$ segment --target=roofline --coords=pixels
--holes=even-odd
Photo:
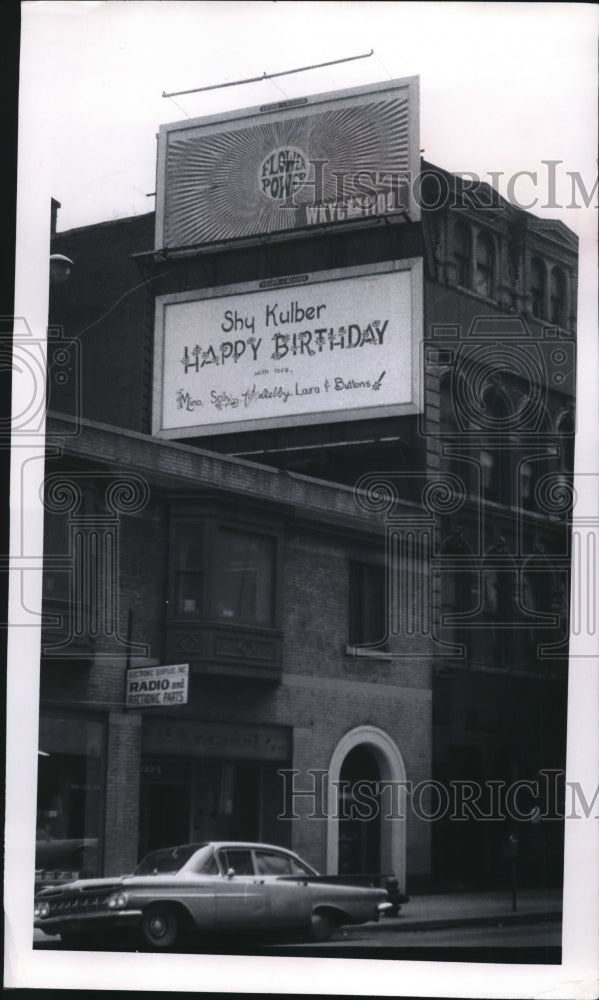
[[[558,228],[571,249],[577,253],[579,240],[578,235],[560,219],[538,215],[534,211],[515,205],[498,192],[492,185],[481,177],[479,181],[480,188],[484,191],[491,192],[493,198],[498,202],[487,207],[489,211],[506,209],[522,218],[530,220],[529,227],[535,234],[540,235],[537,226],[545,228],[550,227]],[[458,172],[452,172],[421,158],[421,172],[436,172],[454,181],[462,180],[462,175]],[[435,209],[429,209],[421,206],[422,215],[426,215],[428,211],[434,213]],[[471,177],[467,177],[467,181],[472,181]]]
[[[78,227],[74,227],[70,229],[58,231],[51,236],[51,241],[53,242],[65,236],[69,236],[74,234],[78,234],[97,229],[114,227],[140,219],[146,219],[150,216],[155,216],[155,210],[128,216],[124,216],[116,219],[105,220],[93,223],[89,223],[83,226]]]

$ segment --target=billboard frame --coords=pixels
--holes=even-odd
[[[249,282],[167,294],[156,297],[155,310],[154,354],[152,398],[152,436],[162,439],[175,440],[244,432],[262,431],[272,428],[345,422],[355,420],[391,417],[422,413],[424,390],[421,383],[419,355],[423,332],[424,267],[421,256],[397,260],[291,275],[274,279],[261,279]],[[411,399],[406,401],[378,406],[351,407],[335,410],[323,410],[298,414],[280,415],[218,423],[200,423],[193,426],[166,429],[163,424],[165,357],[165,326],[166,310],[170,305],[205,300],[214,300],[280,289],[300,288],[355,278],[397,273],[410,272],[411,370]]]
[[[381,213],[384,217],[405,216],[408,222],[420,221],[420,205],[414,194],[413,180],[420,174],[419,76],[410,76],[369,85],[315,94],[289,100],[253,106],[224,113],[199,117],[160,125],[158,135],[156,187],[155,252],[168,254],[174,251],[192,253],[198,248],[235,244],[237,240],[252,244],[261,242],[266,237],[291,236],[295,233],[316,231],[330,225],[355,226],[356,218],[343,221],[319,222],[300,227],[296,225],[258,232],[252,235],[224,236],[179,246],[166,245],[167,158],[170,136],[205,128],[208,134],[225,133],[232,130],[230,126],[249,126],[252,122],[273,123],[282,119],[300,118],[309,111],[334,107],[336,103],[388,94],[401,89],[406,91],[408,107],[407,142],[408,162],[407,172],[412,181],[408,186],[408,205],[405,213],[401,211]],[[381,214],[372,213],[358,218],[362,223],[381,218]]]

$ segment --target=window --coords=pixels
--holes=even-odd
[[[454,227],[454,253],[456,264],[456,276],[457,284],[463,287],[469,287],[470,283],[470,277],[469,273],[470,265],[470,232],[467,226],[463,222],[457,221]]]
[[[177,539],[175,586],[176,596],[176,608],[178,617],[200,617],[204,610],[204,556],[203,527],[187,526],[184,532],[180,532]]]
[[[386,574],[384,567],[371,564],[352,562],[350,568],[349,645],[373,644],[382,650],[386,650],[387,618]]]
[[[100,873],[102,860],[102,808],[105,766],[104,747],[104,728],[101,722],[66,715],[61,717],[40,717],[37,804],[36,852],[35,857],[36,881],[50,883],[55,880],[58,869],[64,873],[63,881],[86,877],[97,877]]]
[[[310,868],[302,864],[291,856],[277,852],[255,851],[256,870],[258,874],[263,875],[278,876],[301,875],[303,876],[316,874]]]
[[[217,569],[217,617],[227,621],[273,625],[273,615],[274,540],[265,536],[254,536],[230,529],[221,529],[219,533],[220,540],[218,557],[221,566]]]
[[[531,308],[533,316],[540,319],[543,318],[544,312],[545,276],[545,271],[543,262],[537,258],[533,258],[531,262],[531,279],[530,283],[531,297]]]
[[[440,405],[440,411],[441,433],[453,436],[459,435],[459,430],[456,419],[454,396],[454,391],[451,374],[448,372],[444,372],[439,381]]]
[[[489,298],[493,298],[494,249],[492,239],[486,234],[482,233],[477,237],[476,248],[475,287],[475,291],[482,295]]]
[[[174,577],[174,617],[179,619],[218,620],[224,623],[274,626],[274,597],[276,540],[270,536],[246,532],[216,524],[208,518],[204,524],[180,523],[176,525],[173,549]]]
[[[198,872],[205,875],[216,876],[220,874],[217,862],[213,854],[212,853],[207,861],[206,861],[197,868]]]
[[[565,310],[566,288],[565,278],[563,272],[557,268],[553,268],[551,275],[550,296],[550,305],[551,309],[550,316],[551,322],[560,327],[564,327],[566,323]]]
[[[534,509],[535,503],[535,496],[534,492],[535,484],[535,471],[531,463],[527,462],[520,466],[520,492],[522,506],[529,510]]]
[[[218,858],[223,874],[226,874],[230,868],[234,869],[236,875],[254,875],[254,870],[251,850],[239,848],[224,850],[219,851]]]
[[[572,411],[566,411],[557,419],[557,432],[559,436],[559,442],[560,454],[559,458],[560,472],[566,481],[573,475],[574,467],[575,425],[574,415]]]
[[[484,613],[485,627],[478,652],[480,660],[489,665],[503,669],[513,666],[516,649],[516,639],[521,618],[521,612],[518,602],[518,572],[514,567],[504,538],[500,536],[495,544],[487,550],[483,573]]]
[[[290,858],[290,866],[292,875],[315,875],[316,872],[307,866],[301,863],[297,860],[293,858]]]
[[[261,852],[255,852],[257,874],[264,875],[283,876],[291,874],[290,858],[280,854]]]
[[[496,457],[493,452],[485,450],[481,450],[480,455],[480,463],[483,493],[485,497],[495,499],[495,495],[497,486],[497,468]]]
[[[138,876],[173,874],[181,870],[199,848],[193,844],[175,848],[162,849],[150,852],[136,868],[134,874]]]
[[[444,640],[463,647],[463,652],[459,655],[465,664],[470,663],[470,649],[472,638],[470,619],[476,611],[478,600],[478,580],[470,562],[473,554],[470,546],[463,535],[459,526],[442,542],[441,551],[443,562],[441,570],[441,622]]]

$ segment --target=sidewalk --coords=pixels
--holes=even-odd
[[[510,891],[491,891],[484,893],[462,892],[413,896],[408,903],[403,904],[397,917],[382,917],[378,925],[381,930],[406,930],[441,929],[452,926],[487,925],[534,922],[538,920],[562,920],[562,895],[560,890],[523,890],[517,893],[517,910],[513,911]],[[347,927],[343,930],[358,932],[359,927]]]

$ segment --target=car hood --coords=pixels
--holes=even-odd
[[[121,888],[125,879],[121,877],[111,878],[89,879],[78,880],[42,889],[38,895],[42,896],[59,894],[63,892],[67,892],[80,891],[84,892],[91,891],[109,891],[112,889],[117,890]]]
[[[140,875],[130,875],[110,878],[88,879],[82,879],[44,889],[37,895],[55,895],[64,892],[115,891],[129,887],[134,888],[169,886],[181,882],[192,882],[196,884],[202,881],[210,882],[223,881],[222,876],[198,876],[184,873],[176,873],[144,876]]]

